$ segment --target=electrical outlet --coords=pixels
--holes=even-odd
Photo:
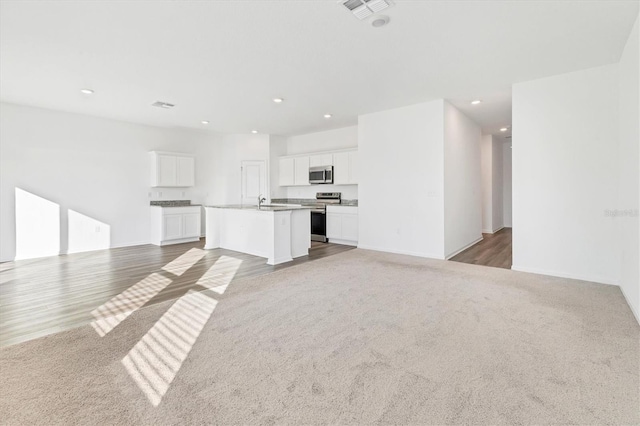
[[[100,233],[101,231],[101,227],[98,225],[95,226],[95,231],[96,233]]]
[[[163,192],[159,191],[157,193],[156,191],[156,196],[158,197],[162,197],[162,193]]]

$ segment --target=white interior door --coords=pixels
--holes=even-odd
[[[242,171],[242,204],[258,204],[258,197],[261,196],[268,200],[268,195],[266,173],[266,165],[265,161],[242,161],[241,165]]]

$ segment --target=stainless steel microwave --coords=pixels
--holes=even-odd
[[[333,184],[333,166],[321,166],[317,167],[309,167],[309,184]]]

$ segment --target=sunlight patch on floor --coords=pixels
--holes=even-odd
[[[219,294],[223,294],[235,276],[242,263],[242,260],[227,256],[221,256],[207,271],[197,282],[196,284],[202,286]]]
[[[163,267],[162,266],[162,270],[169,272],[177,276],[181,275],[189,269],[205,256],[206,251],[201,249],[193,248],[188,251]]]
[[[148,276],[123,292],[117,295],[107,302],[91,312],[95,320],[91,322],[92,326],[99,335],[103,337],[134,312],[141,307],[170,284],[172,280],[156,273],[153,273]]]
[[[131,377],[153,405],[158,406],[189,353],[217,304],[216,300],[201,293],[191,290],[186,294],[178,299],[123,359],[122,363]]]

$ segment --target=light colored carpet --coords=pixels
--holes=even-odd
[[[214,292],[196,293],[219,301],[206,323],[184,331],[183,347],[195,339],[189,354],[142,354],[150,365],[163,358],[170,366],[152,368],[170,384],[156,407],[122,361],[135,348],[151,351],[155,341],[171,353],[172,344],[159,336],[152,342],[146,334],[166,311],[184,309],[173,301],[138,310],[102,338],[90,325],[0,350],[0,422],[4,424],[280,424],[372,424],[640,424],[640,330],[617,287],[469,265],[360,250],[353,251],[290,268],[259,278],[233,281],[222,296]],[[186,309],[199,325],[212,307]]]

